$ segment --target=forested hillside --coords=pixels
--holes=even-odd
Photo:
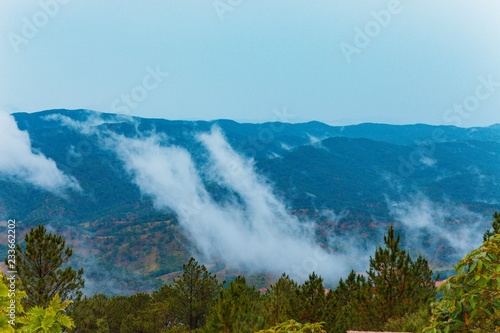
[[[348,244],[355,243],[357,250],[366,252],[380,242],[381,231],[391,224],[401,226],[402,238],[411,251],[428,254],[432,265],[446,269],[473,245],[453,243],[462,233],[483,232],[488,225],[487,219],[500,204],[500,170],[498,162],[500,153],[500,131],[498,126],[479,128],[460,128],[451,126],[364,124],[348,126],[332,126],[317,122],[297,124],[282,123],[242,124],[227,120],[205,121],[172,121],[161,119],[145,119],[81,110],[52,110],[30,114],[14,113],[18,128],[28,134],[33,152],[54,161],[58,169],[77,183],[79,188],[69,188],[62,191],[50,191],[21,179],[20,175],[0,174],[0,219],[15,218],[21,222],[21,231],[43,222],[62,232],[75,247],[77,256],[92,278],[109,282],[108,291],[113,294],[113,280],[120,281],[122,287],[147,276],[146,283],[138,282],[137,288],[148,290],[158,285],[157,276],[169,281],[191,255],[205,254],[221,269],[232,261],[209,252],[179,216],[189,209],[197,210],[195,201],[176,208],[160,195],[175,197],[177,191],[166,188],[162,194],[143,185],[144,176],[138,168],[127,164],[123,155],[135,157],[145,147],[133,145],[153,140],[160,147],[181,153],[176,160],[188,154],[193,165],[179,165],[180,170],[195,169],[204,200],[210,200],[207,209],[235,211],[231,219],[250,213],[251,204],[263,193],[251,188],[238,188],[237,182],[257,182],[269,198],[260,208],[273,213],[265,225],[272,228],[273,218],[282,217],[305,224],[313,223],[315,241],[328,251],[349,252]],[[213,161],[215,155],[206,136],[216,126],[222,134],[222,147],[242,157],[242,166],[230,165],[223,173],[222,166]],[[230,182],[224,173],[239,168],[245,170],[249,169]],[[247,260],[235,270],[251,269]],[[168,166],[149,171],[159,174]],[[443,236],[444,230],[452,232],[449,238]],[[119,139],[127,143],[128,147],[118,145]],[[252,236],[258,241],[261,235],[257,232]]]

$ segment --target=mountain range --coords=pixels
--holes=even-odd
[[[182,170],[193,168],[199,177],[201,196],[224,211],[243,206],[241,216],[249,213],[260,194],[272,208],[281,205],[299,224],[312,222],[316,242],[329,251],[343,251],[342,240],[358,242],[366,249],[380,241],[380,235],[390,223],[399,226],[404,240],[413,251],[427,254],[435,267],[447,267],[476,241],[480,241],[492,213],[500,207],[500,124],[487,127],[461,128],[455,126],[364,124],[345,126],[333,126],[318,122],[298,123],[271,122],[258,124],[240,123],[229,120],[199,121],[174,121],[162,119],[148,119],[83,110],[48,110],[40,112],[12,114],[18,129],[28,135],[32,153],[53,162],[61,174],[75,185],[58,188],[27,180],[26,174],[0,167],[0,220],[15,218],[23,231],[43,221],[62,232],[71,244],[80,250],[79,263],[88,267],[89,280],[109,281],[117,278],[113,274],[141,276],[153,281],[156,277],[169,278],[192,253],[200,255],[207,252],[188,226],[179,222],[182,212],[152,188],[159,181],[149,181],[138,167],[142,160],[134,158],[147,149],[137,143],[153,140],[157,146],[182,158],[187,155],[192,163],[172,170],[174,177],[185,177]],[[221,133],[223,140],[220,146],[241,158],[242,163],[226,168],[216,163],[215,138],[204,136],[215,130]],[[251,179],[259,184],[253,194],[251,185],[243,188],[245,172],[231,180],[222,170],[251,169]],[[215,267],[231,267],[231,262],[215,252],[211,257]],[[463,240],[466,244],[455,244],[453,238]],[[443,236],[448,231],[452,238]],[[172,197],[179,195],[172,190]],[[113,290],[111,283],[106,288]]]

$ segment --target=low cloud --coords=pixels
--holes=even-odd
[[[234,151],[218,128],[213,128],[211,132],[199,135],[198,139],[205,151],[207,157],[206,164],[202,166],[203,174],[199,169],[188,151],[180,147],[165,145],[166,140],[162,136],[152,135],[146,138],[129,138],[114,134],[106,140],[106,146],[116,152],[142,193],[152,197],[157,207],[161,209],[169,208],[176,212],[180,224],[206,259],[221,259],[233,267],[250,272],[266,272],[279,274],[285,272],[298,281],[304,281],[313,270],[322,275],[327,281],[336,282],[340,277],[344,277],[355,265],[355,253],[345,254],[333,254],[320,247],[315,241],[314,224],[302,221],[289,213],[286,206],[274,195],[272,187],[266,180],[255,172],[253,161],[244,158]],[[210,181],[232,193],[225,201],[219,203],[212,197],[205,187],[202,174]]]
[[[132,122],[133,118],[130,116],[117,114],[117,115],[108,116],[106,120],[102,118],[100,114],[95,114],[89,113],[85,121],[77,121],[67,116],[60,114],[55,113],[55,114],[46,115],[43,119],[47,121],[52,121],[59,122],[61,126],[69,128],[75,131],[80,132],[85,135],[95,134],[98,133],[97,127],[104,124],[120,123],[125,122]]]
[[[77,180],[73,177],[65,175],[57,166],[53,160],[48,158],[40,152],[36,152],[32,148],[29,135],[26,131],[21,131],[18,127],[14,117],[4,111],[0,111],[0,157],[0,177],[5,177],[18,181],[28,183],[57,195],[63,195],[66,190],[81,190]]]
[[[400,202],[395,202],[387,201],[392,214],[398,222],[402,223],[408,233],[407,242],[409,247],[422,252],[428,257],[432,257],[436,253],[428,253],[428,250],[435,251],[441,246],[446,246],[453,252],[449,254],[455,261],[460,259],[466,254],[481,244],[483,237],[483,233],[489,226],[489,222],[482,215],[470,211],[464,207],[455,205],[448,203],[438,203],[431,200],[423,194],[417,194],[409,200]],[[426,243],[428,246],[421,246]]]

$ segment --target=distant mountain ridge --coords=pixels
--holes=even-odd
[[[20,129],[29,133],[33,149],[54,160],[59,169],[78,180],[83,192],[70,191],[66,197],[61,197],[28,184],[0,176],[0,220],[14,216],[28,227],[45,220],[58,225],[83,225],[90,233],[100,236],[95,240],[99,258],[109,258],[105,251],[116,251],[120,244],[137,242],[147,236],[159,240],[151,234],[161,232],[171,255],[153,259],[154,265],[146,270],[154,277],[175,270],[186,256],[186,248],[182,248],[181,233],[176,227],[174,211],[156,209],[151,198],[141,193],[115,154],[104,147],[96,135],[61,126],[60,115],[76,122],[88,123],[89,128],[102,132],[110,131],[129,137],[154,133],[164,135],[169,145],[179,146],[189,151],[198,167],[203,168],[205,156],[196,135],[208,131],[215,125],[221,129],[230,145],[239,153],[254,160],[256,170],[268,179],[278,196],[286,202],[291,212],[303,212],[316,220],[320,227],[318,236],[332,224],[331,218],[321,212],[332,211],[343,216],[335,227],[338,233],[347,228],[352,234],[362,230],[368,238],[379,232],[372,225],[374,220],[381,225],[395,222],[391,202],[406,201],[411,194],[424,195],[433,201],[467,207],[470,211],[487,216],[500,206],[500,123],[487,127],[461,128],[451,126],[366,124],[343,126],[331,126],[317,121],[297,124],[274,122],[258,124],[243,124],[228,120],[202,121],[173,121],[161,119],[148,119],[101,113],[85,110],[48,110],[35,113],[18,113],[12,114]],[[117,261],[124,265],[131,262],[141,268],[141,250],[135,254],[119,254]],[[216,200],[224,200],[224,190],[206,178],[206,188]],[[147,226],[140,230],[135,228],[140,225]],[[157,245],[151,244],[145,253]]]
[[[170,144],[186,148],[199,162],[202,157],[195,133],[208,132],[213,125],[219,126],[234,149],[255,161],[256,167],[267,175],[276,188],[291,204],[292,210],[306,207],[348,209],[353,205],[358,208],[374,200],[379,203],[384,198],[379,189],[389,190],[380,175],[394,178],[409,188],[418,188],[437,201],[445,197],[489,210],[491,205],[483,203],[480,196],[488,194],[490,203],[500,200],[500,189],[497,185],[500,178],[498,159],[500,152],[500,132],[495,125],[482,128],[461,128],[450,126],[365,124],[346,126],[331,126],[318,122],[293,124],[276,122],[257,124],[242,124],[229,120],[203,121],[176,121],[132,117],[139,125],[129,122],[126,116],[100,113],[84,110],[49,110],[36,113],[17,113],[13,115],[20,129],[29,132],[33,147],[55,161],[59,168],[82,182],[85,194],[72,194],[79,200],[63,199],[29,185],[0,178],[0,189],[9,196],[0,195],[0,202],[6,211],[26,221],[40,219],[50,211],[52,217],[70,221],[104,220],[112,211],[117,219],[131,212],[146,210],[151,214],[151,203],[141,195],[113,153],[101,147],[96,138],[62,126],[60,122],[46,118],[52,115],[61,115],[82,123],[95,116],[103,122],[93,126],[102,130],[108,130],[128,136],[153,131],[167,135]],[[68,158],[69,147],[91,150],[75,167]],[[480,174],[491,179],[487,182],[478,180]],[[434,168],[424,164],[422,159],[430,163],[436,163]],[[314,204],[309,193],[314,195]]]

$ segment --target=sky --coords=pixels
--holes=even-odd
[[[337,125],[371,122],[398,124],[426,123],[470,127],[500,123],[500,2],[493,0],[456,1],[371,0],[263,1],[235,0],[153,0],[146,2],[118,0],[42,0],[38,1],[1,1],[0,9],[0,109],[9,112],[31,112],[54,108],[86,109],[152,118],[203,120],[227,118],[242,122],[284,121],[293,123],[315,120]]]

